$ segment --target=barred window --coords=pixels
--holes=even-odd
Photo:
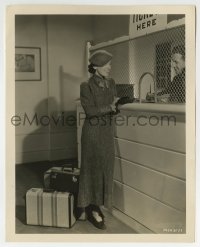
[[[163,89],[167,88],[168,83],[171,81],[171,58],[170,60],[171,54],[171,43],[162,43],[157,45],[156,46],[156,72],[155,70],[156,76],[157,88],[162,90]]]
[[[156,85],[159,92],[160,97],[165,94],[170,94],[169,103],[185,102],[185,69],[181,75],[175,75],[171,54],[173,48],[178,45],[185,45],[185,25],[172,28],[160,31],[126,41],[122,41],[121,43],[113,44],[104,47],[102,48],[113,54],[111,77],[115,79],[116,84],[124,84],[124,87],[119,85],[118,90],[123,90],[123,95],[134,95],[135,98],[139,98],[139,80],[142,74],[146,72],[149,72],[153,74],[156,81]],[[154,92],[154,86],[151,78],[146,76],[144,83],[142,83],[142,98],[144,99],[149,91]],[[130,83],[133,87],[125,86]],[[126,90],[132,90],[129,94]]]

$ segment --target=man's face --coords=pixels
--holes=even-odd
[[[172,55],[172,60],[173,64],[172,64],[174,68],[176,74],[180,74],[185,67],[185,61],[184,57],[180,54],[178,53],[176,53]]]

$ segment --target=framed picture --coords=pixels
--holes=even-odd
[[[32,47],[16,47],[15,50],[15,80],[18,81],[40,81],[41,79],[41,50],[40,48]]]

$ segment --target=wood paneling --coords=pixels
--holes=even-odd
[[[141,224],[137,221],[133,219],[127,215],[115,208],[112,209],[112,214],[117,218],[129,226],[136,231],[136,232],[141,234],[142,232],[143,234],[150,233],[155,233],[153,232]]]
[[[75,147],[76,145],[76,129],[71,129],[71,131],[69,131],[61,133],[51,133],[51,149],[58,148]]]
[[[114,183],[114,204],[116,208],[128,215],[132,218],[139,222],[146,227],[157,233],[165,233],[169,229],[173,229],[173,231],[181,231],[183,234],[185,231],[185,213],[174,209],[150,197],[116,181]]]
[[[55,160],[70,159],[76,159],[77,157],[77,147],[67,147],[69,148],[53,149],[50,151],[50,160]]]
[[[134,163],[130,162],[117,158],[115,160],[115,166],[114,179],[150,196],[162,202],[175,208],[180,210],[185,211],[186,203],[186,186],[185,181],[175,178],[153,170]]]
[[[49,160],[49,150],[43,150],[39,151],[25,152],[17,152],[15,156],[15,160],[16,164],[20,164],[34,162],[41,161],[45,161]]]
[[[116,156],[132,162],[137,163],[142,165],[170,175],[185,179],[186,174],[185,173],[185,155],[180,153],[170,151],[160,148],[153,147],[148,145],[141,144],[125,140],[120,139],[116,138],[115,141],[116,152]]]
[[[38,151],[38,152],[49,149],[49,134],[47,133],[36,133],[34,134],[30,134],[28,135],[24,134],[16,135],[16,152],[19,153],[34,151]]]
[[[56,160],[71,158],[77,158],[76,135],[76,130],[75,128],[70,131],[59,133],[61,132],[55,133],[51,133],[51,135],[47,133],[38,133],[27,135],[16,135],[16,163],[22,163],[39,161],[53,159],[51,160]]]
[[[183,116],[181,116],[170,114],[140,113],[140,114],[136,116],[131,113],[130,116],[126,115],[122,116],[123,121],[119,119],[119,124],[117,121],[116,128],[116,137],[142,143],[151,145],[184,153],[186,148],[185,141],[185,123],[183,120]]]

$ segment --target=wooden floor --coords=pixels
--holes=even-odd
[[[48,233],[55,234],[76,234],[74,233],[81,234],[109,234],[113,233],[120,234],[125,234],[136,233],[135,231],[111,215],[108,211],[104,210],[105,217],[105,221],[107,228],[106,230],[100,230],[96,228],[88,221],[77,221],[71,229],[50,227],[36,226],[26,225],[25,206],[25,194],[28,189],[33,188],[43,188],[43,175],[44,171],[53,166],[52,164],[45,162],[38,163],[26,164],[20,165],[16,165],[16,234],[29,234],[33,233],[44,234]]]

